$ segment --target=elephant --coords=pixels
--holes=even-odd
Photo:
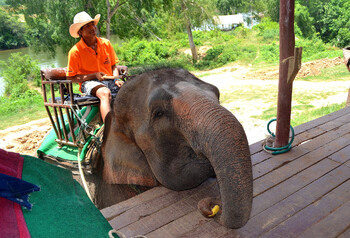
[[[112,111],[106,116],[102,147],[103,165],[101,175],[106,184],[134,184],[149,187],[161,185],[172,190],[179,191],[193,188],[199,185],[209,178],[215,176],[219,185],[220,197],[214,198],[204,198],[197,204],[203,215],[211,215],[210,206],[221,204],[219,213],[213,218],[226,227],[235,229],[244,226],[249,219],[252,205],[253,190],[252,167],[249,147],[245,132],[241,124],[232,113],[220,105],[218,88],[199,79],[185,69],[177,68],[162,68],[140,74],[127,81],[119,91],[114,101]]]

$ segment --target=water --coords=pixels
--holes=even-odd
[[[53,67],[66,67],[68,59],[67,58],[67,54],[63,53],[61,49],[59,47],[56,49],[56,53],[55,57],[49,57],[51,56],[47,53],[43,53],[43,52],[38,53],[34,52],[34,50],[29,47],[25,48],[23,48],[11,50],[0,50],[0,61],[7,61],[11,54],[20,52],[20,53],[29,55],[30,57],[38,62],[40,66],[40,68]],[[112,34],[111,39],[111,43],[121,45],[122,41],[120,40],[118,36]],[[0,76],[0,96],[3,95],[4,89],[4,82],[2,78]]]
[[[9,57],[10,57],[12,53],[20,53],[29,55],[32,59],[38,61],[41,68],[54,66],[55,67],[65,67],[67,64],[67,55],[63,53],[61,49],[59,48],[56,49],[56,54],[53,58],[49,56],[49,54],[42,52],[38,53],[33,50],[29,47],[25,47],[27,48],[23,48],[11,50],[6,50],[0,51],[0,60],[5,61],[7,61]]]

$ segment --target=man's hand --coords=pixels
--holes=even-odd
[[[124,83],[125,82],[118,80],[116,80],[114,81],[116,86],[121,87]]]
[[[119,76],[119,72],[116,65],[113,65],[112,67],[113,75],[116,79],[114,81],[115,85],[119,87],[120,87],[125,83],[122,81],[118,80]]]
[[[107,75],[101,72],[96,72],[98,73],[95,73],[96,78],[100,81],[106,80],[102,77],[104,76]]]

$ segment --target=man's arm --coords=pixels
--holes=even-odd
[[[89,80],[98,79],[99,81],[103,81],[104,80],[103,77],[105,74],[101,72],[98,72],[96,73],[89,74],[85,75],[81,75],[69,76],[66,78],[70,80],[74,83],[81,83]]]
[[[113,76],[119,76],[119,72],[115,63],[113,66],[112,64],[112,68]],[[116,86],[120,87],[122,86],[124,82],[117,79],[117,80],[114,81]]]
[[[113,76],[119,76],[119,72],[115,63],[113,66],[112,64],[112,68]]]

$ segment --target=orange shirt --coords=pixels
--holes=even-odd
[[[91,48],[87,46],[83,39],[82,39],[76,44],[72,47],[68,54],[68,59],[67,76],[71,76],[88,74],[99,72],[102,72],[110,76],[114,75],[113,74],[112,69],[112,65],[118,64],[119,60],[109,40],[102,38],[97,37],[97,53]]]

